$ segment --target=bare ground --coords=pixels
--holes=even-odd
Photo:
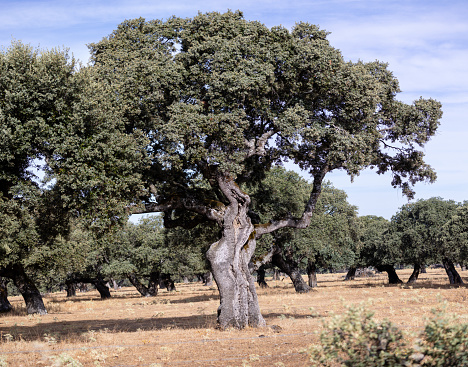
[[[221,331],[216,329],[216,312],[219,301],[217,289],[204,287],[200,284],[177,284],[177,293],[161,291],[155,298],[143,298],[131,287],[112,292],[113,299],[101,301],[97,292],[79,293],[76,297],[67,298],[64,293],[49,294],[44,299],[50,314],[43,316],[27,315],[21,297],[10,297],[14,309],[11,314],[0,315],[0,366],[80,366],[113,366],[309,366],[309,356],[303,351],[311,344],[316,343],[325,322],[334,314],[343,313],[347,306],[364,302],[369,310],[374,311],[377,319],[388,318],[402,328],[416,333],[420,331],[434,308],[445,304],[447,312],[456,314],[464,322],[468,322],[468,289],[464,286],[450,288],[444,269],[430,269],[412,286],[388,286],[385,275],[343,282],[343,274],[318,275],[319,287],[309,294],[296,294],[289,279],[269,282],[270,288],[258,290],[261,309],[269,328]],[[412,271],[397,271],[401,278],[406,280]],[[463,278],[468,279],[468,272],[461,272]]]

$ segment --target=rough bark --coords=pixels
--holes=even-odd
[[[280,270],[288,275],[293,283],[296,292],[301,293],[308,293],[311,289],[305,282],[302,277],[300,270],[297,263],[289,256],[283,256],[282,251],[280,250],[273,255],[272,260],[272,264],[278,267]]]
[[[11,311],[12,307],[9,301],[8,300],[8,295],[7,286],[8,282],[7,279],[0,277],[0,313],[3,313]]]
[[[257,281],[258,285],[262,288],[267,288],[268,286],[267,281],[266,283],[265,276],[266,270],[264,265],[261,265],[257,271]]]
[[[413,271],[410,277],[407,282],[408,284],[415,283],[417,280],[421,271],[421,264],[415,262]]]
[[[391,265],[380,265],[375,268],[380,272],[387,272],[388,276],[389,284],[401,284],[403,283],[396,273],[395,268]]]
[[[345,277],[344,281],[354,280],[356,275],[357,267],[350,267]]]
[[[249,326],[256,327],[266,326],[265,321],[260,312],[254,281],[248,266],[256,245],[253,225],[248,215],[248,211],[250,203],[250,198],[240,190],[233,180],[223,177],[218,177],[218,185],[229,202],[224,212],[222,234],[220,240],[212,244],[207,253],[207,257],[211,265],[212,273],[218,287],[220,296],[220,305],[218,309],[218,326],[223,329],[233,327],[242,329]]]
[[[67,297],[71,297],[76,296],[76,282],[68,280],[66,281],[67,293]]]
[[[28,314],[37,314],[44,315],[48,313],[44,305],[42,297],[39,291],[33,282],[28,276],[25,271],[22,265],[16,264],[1,269],[0,276],[4,276],[13,280],[13,282],[16,287],[21,294],[24,300],[26,305],[26,309]]]
[[[316,264],[317,263],[310,261],[308,261],[307,271],[308,277],[308,285],[310,288],[314,288],[317,287],[317,276],[316,269],[317,271]]]
[[[443,265],[446,271],[450,284],[464,284],[464,283],[461,277],[455,268],[455,266],[451,260],[447,258],[443,258]]]

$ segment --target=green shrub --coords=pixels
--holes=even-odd
[[[321,345],[312,345],[308,350],[313,366],[386,367],[404,366],[409,367],[468,367],[468,324],[459,323],[454,317],[447,316],[443,311],[434,311],[434,317],[429,319],[422,334],[417,338],[413,335],[414,345],[410,346],[405,342],[403,333],[399,328],[387,320],[376,322],[373,318],[373,313],[366,311],[363,306],[349,308],[346,314],[333,318],[325,327],[320,336]]]
[[[373,320],[373,313],[365,311],[363,307],[351,307],[345,315],[332,319],[320,336],[321,346],[317,347],[311,347],[310,351],[313,364],[317,366],[334,366],[338,365],[354,367],[381,366],[405,366],[405,361],[409,358],[408,351],[402,332],[395,326],[387,320],[380,323]]]
[[[434,317],[427,322],[420,342],[418,346],[420,352],[425,356],[422,362],[422,366],[432,366],[436,367],[455,366],[459,367],[464,366],[468,366],[468,324],[464,323],[460,323],[453,317],[445,315],[443,311],[433,311]]]

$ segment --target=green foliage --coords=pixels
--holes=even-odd
[[[373,313],[365,310],[363,306],[350,307],[345,315],[334,317],[325,327],[320,336],[321,345],[311,346],[308,351],[311,357],[311,361],[314,366],[347,366],[351,367],[400,366],[413,367],[421,366],[436,367],[468,366],[468,324],[460,323],[454,316],[448,316],[441,310],[433,310],[434,316],[428,320],[424,330],[415,341],[414,346],[410,346],[404,339],[408,339],[399,328],[386,320],[378,322],[373,319]],[[414,339],[414,335],[410,338]]]
[[[413,183],[423,180],[434,181],[435,173],[423,160],[423,153],[416,148],[425,144],[436,131],[441,115],[440,104],[433,100],[420,100],[409,106],[394,99],[399,90],[397,81],[383,62],[359,63],[344,62],[339,50],[332,47],[326,38],[328,33],[309,23],[299,23],[290,31],[280,26],[269,29],[259,22],[244,20],[242,12],[213,12],[186,19],[174,17],[164,21],[139,18],[125,21],[111,34],[99,42],[91,44],[93,70],[112,91],[110,104],[123,121],[127,134],[142,133],[147,139],[144,144],[149,164],[141,171],[147,191],[144,201],[154,211],[171,210],[175,207],[206,214],[207,202],[226,203],[226,198],[219,194],[218,179],[259,182],[274,162],[291,159],[311,175],[344,168],[352,177],[365,167],[377,168],[380,173],[390,171],[393,177],[392,186],[403,188],[404,193],[411,197]],[[193,184],[202,180],[205,186]]]
[[[449,220],[443,226],[439,235],[437,243],[440,249],[443,250],[444,255],[453,260],[464,264],[468,256],[468,203],[466,202],[457,208]]]
[[[347,196],[345,192],[336,188],[329,182],[325,182],[309,226],[305,229],[282,229],[271,235],[264,236],[258,241],[256,253],[260,256],[267,252],[272,244],[277,245],[303,267],[305,268],[308,258],[319,267],[330,268],[342,268],[348,266],[354,262],[357,236],[357,220],[356,207],[347,203]],[[267,173],[265,178],[260,184],[250,187],[249,192],[252,198],[254,211],[259,214],[262,223],[275,220],[288,215],[300,216],[308,200],[312,188],[310,183],[293,171],[288,171],[279,166],[275,166]]]
[[[455,317],[448,316],[441,310],[434,310],[434,317],[429,320],[425,327],[422,337],[421,344],[417,351],[425,356],[422,362],[423,366],[439,367],[446,366],[468,366],[468,324],[459,322]]]
[[[198,227],[192,230],[180,229],[164,229],[161,216],[154,216],[142,219],[136,224],[130,222],[120,230],[116,231],[114,237],[107,247],[106,262],[102,267],[103,274],[114,277],[125,277],[130,273],[147,278],[151,272],[157,272],[161,274],[169,274],[174,277],[190,276],[194,274],[206,272],[207,267],[204,255],[208,246],[216,240],[212,236],[217,234],[211,226]]]
[[[444,257],[448,257],[454,260],[458,260],[450,255],[452,250],[439,241],[444,226],[456,212],[457,205],[454,201],[437,198],[431,198],[426,200],[419,200],[414,203],[407,204],[401,207],[399,212],[392,217],[389,229],[388,244],[398,251],[400,259],[394,260],[412,264],[425,264],[437,262],[441,262]]]
[[[389,242],[386,237],[389,225],[389,221],[382,217],[372,216],[364,216],[359,218],[360,230],[360,237],[359,266],[393,265],[399,258],[400,253],[395,246],[389,246]]]
[[[373,313],[367,311],[362,307],[351,307],[345,315],[332,319],[320,336],[321,346],[317,348],[311,348],[311,361],[318,366],[333,366],[337,363],[343,366],[355,367],[396,366],[405,366],[404,362],[409,356],[402,332],[389,321],[377,322],[373,319]]]

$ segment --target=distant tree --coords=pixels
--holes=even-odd
[[[437,198],[430,198],[432,199],[422,200],[402,206],[398,212],[392,217],[389,229],[389,235],[391,240],[391,244],[399,253],[399,262],[407,264],[413,264],[414,270],[408,281],[410,283],[415,282],[420,272],[422,265],[427,264],[441,262],[443,263],[452,282],[451,274],[461,281],[454,267],[453,262],[457,257],[451,257],[446,246],[441,246],[439,239],[441,235],[442,228],[456,211],[457,205],[454,201]]]
[[[355,229],[357,219],[356,208],[348,203],[346,193],[333,187],[330,182],[325,182],[309,227],[301,230],[286,228],[275,232],[262,238],[258,242],[255,260],[260,264],[266,263],[265,259],[271,259],[271,263],[290,277],[297,292],[304,293],[316,286],[316,268],[343,268],[354,261],[354,241],[358,238]],[[293,171],[288,171],[281,167],[274,167],[266,176],[251,195],[253,202],[253,210],[260,215],[260,221],[265,222],[270,218],[280,218],[289,214],[297,216],[302,213],[307,202],[311,187],[310,183]],[[306,268],[309,278],[309,284],[305,283],[301,274]]]
[[[171,18],[166,21],[137,19],[125,21],[110,35],[98,43],[90,44],[93,68],[112,91],[114,107],[125,122],[122,131],[139,138],[143,135],[148,140],[142,145],[150,161],[140,181],[148,191],[142,198],[143,212],[166,212],[165,221],[188,227],[209,220],[217,223],[221,228],[219,240],[213,243],[207,254],[221,297],[218,318],[220,327],[264,326],[265,322],[260,312],[255,288],[247,265],[255,249],[256,238],[286,227],[307,228],[322,190],[322,182],[328,172],[341,169],[354,176],[367,167],[376,168],[378,173],[391,172],[393,186],[402,188],[405,195],[413,196],[412,185],[419,181],[433,181],[436,175],[423,159],[421,148],[436,131],[441,116],[440,103],[430,99],[420,99],[410,105],[397,101],[398,83],[384,63],[345,62],[339,51],[329,45],[326,32],[311,24],[297,23],[291,31],[279,26],[269,29],[258,22],[244,20],[241,12],[201,14],[189,19]],[[254,226],[251,216],[251,198],[238,187],[243,183],[261,179],[272,163],[289,158],[313,178],[312,190],[303,212],[299,217],[287,216]],[[186,211],[194,213],[188,222]],[[117,189],[108,184],[109,191]],[[96,162],[107,162],[105,157]]]
[[[362,266],[374,266],[378,271],[388,273],[389,284],[398,284],[402,283],[395,270],[394,265],[402,261],[400,248],[393,246],[388,230],[390,225],[389,221],[382,217],[374,216],[364,216],[359,218],[361,228],[360,231],[360,243],[359,260],[358,264]]]
[[[468,258],[468,202],[463,203],[465,204],[459,206],[453,213],[449,221],[442,226],[440,235],[439,235],[437,240],[438,250],[442,253],[444,258],[446,259],[444,265],[451,284],[459,284],[464,283],[456,270],[452,265],[455,261],[465,265]]]
[[[180,279],[184,276],[193,276],[207,271],[204,254],[210,236],[213,237],[213,231],[210,226],[206,226],[189,230],[181,228],[173,229],[164,228],[162,216],[154,216],[141,219],[136,225],[130,222],[118,232],[108,254],[109,261],[102,266],[103,273],[109,277],[122,278],[128,278],[142,296],[157,296],[158,286],[163,284],[169,290],[175,290],[173,278]]]

